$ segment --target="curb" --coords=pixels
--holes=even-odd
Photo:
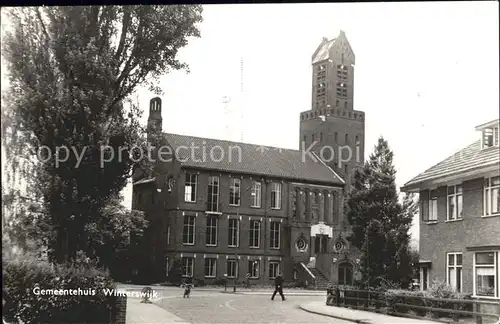
[[[311,310],[306,307],[303,305],[298,306],[303,310],[309,313],[310,313],[327,317],[335,318],[338,319],[352,322],[356,323],[365,324],[372,324],[372,322],[368,320],[358,320],[350,318],[328,314],[323,313],[316,311]]]
[[[260,292],[240,292],[224,291],[220,291],[220,293],[229,294],[248,295],[272,295],[273,291],[269,291],[265,292],[264,291]],[[316,294],[298,293],[285,293],[285,295],[290,296],[311,296],[315,297],[320,296],[324,297],[326,295],[322,294]]]

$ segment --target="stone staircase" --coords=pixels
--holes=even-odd
[[[316,268],[310,268],[311,273],[316,277],[316,285],[315,287],[311,287],[311,289],[318,290],[322,290],[326,291],[328,286],[329,282],[325,275],[319,270]]]

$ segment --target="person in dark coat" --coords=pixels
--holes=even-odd
[[[275,289],[271,298],[273,301],[275,296],[278,292],[284,302],[285,298],[283,292],[283,283],[284,281],[281,273],[278,273],[278,274],[275,279]]]

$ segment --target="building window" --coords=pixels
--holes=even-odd
[[[447,253],[447,282],[455,291],[460,292],[462,291],[462,253]]]
[[[138,196],[138,205],[141,205],[142,203],[142,193],[139,193]]]
[[[216,271],[217,259],[215,258],[205,258],[205,271],[204,269],[205,277],[208,278],[215,278],[216,276]]]
[[[238,219],[229,219],[228,230],[228,246],[231,247],[238,247],[239,239],[239,223]]]
[[[251,194],[252,201],[251,206],[251,207],[255,207],[260,208],[261,206],[261,183],[256,181],[254,181],[252,185]]]
[[[344,171],[347,175],[348,173],[348,166],[346,163],[344,166]]]
[[[355,143],[356,145],[360,145],[360,141],[359,136],[356,136],[355,139]]]
[[[248,273],[250,274],[250,278],[252,278],[254,279],[259,277],[259,261],[257,260],[249,260],[248,263]]]
[[[229,261],[228,259],[226,263],[227,267],[227,277],[230,278],[234,278],[238,276],[238,264],[236,259],[230,259]]]
[[[171,227],[169,226],[167,226],[166,237],[166,243],[167,245],[170,244]]]
[[[476,252],[474,258],[474,278],[475,294],[476,296],[493,297],[498,297],[498,256],[498,252]]]
[[[280,227],[281,223],[279,222],[271,222],[270,231],[270,248],[273,249],[279,249],[280,247]]]
[[[195,234],[194,236],[195,230],[195,216],[186,216],[184,217],[183,236],[183,244],[188,245],[194,245],[195,241]]]
[[[495,128],[488,128],[483,130],[482,145],[483,148],[487,148],[493,146],[498,146],[499,144],[499,136],[500,136],[498,127],[493,127]]]
[[[194,264],[194,258],[190,257],[184,257],[182,258],[183,272],[183,276],[186,277],[191,277],[193,276]]]
[[[170,261],[169,257],[166,257],[165,262],[165,275],[168,279],[169,276],[170,270]]]
[[[463,214],[463,210],[462,185],[456,185],[452,186],[447,186],[447,220],[453,220],[462,219]]]
[[[427,221],[437,221],[437,213],[438,209],[437,208],[438,204],[437,195],[437,190],[431,190],[429,193],[429,200],[428,217]]]
[[[338,133],[336,132],[335,131],[334,136],[335,143],[338,143]]]
[[[190,173],[186,173],[185,186],[185,202],[195,202],[196,200],[196,196],[197,178],[197,174]]]
[[[219,177],[215,176],[210,176],[209,179],[208,189],[207,206],[207,211],[212,212],[218,212],[219,192]]]
[[[234,206],[238,206],[240,203],[240,194],[241,184],[240,179],[232,179],[232,182],[230,187],[229,200],[229,204]]]
[[[274,209],[281,209],[281,200],[282,196],[281,187],[281,183],[274,183],[272,184],[271,199],[271,208]]]
[[[257,220],[251,220],[250,222],[249,237],[249,247],[254,248],[259,248],[260,244],[260,234],[261,222]]]
[[[324,142],[323,141],[323,134],[321,131],[320,136],[320,143]]]
[[[206,218],[206,245],[209,246],[217,246],[217,229],[218,219],[216,216],[212,216],[208,215]]]
[[[306,135],[303,135],[303,141],[305,144],[306,140]]]
[[[349,142],[348,134],[345,134],[345,144],[348,144]]]
[[[429,284],[429,268],[427,267],[422,267],[421,266],[419,276],[420,274],[420,289],[421,291],[425,291],[428,290]]]
[[[312,141],[314,144],[315,138],[315,134],[312,134]]]
[[[500,176],[497,177],[485,178],[484,189],[484,199],[483,206],[484,212],[482,213],[486,216],[500,213],[500,208],[499,210],[500,202]]]
[[[344,103],[344,108],[347,109],[348,108],[348,104],[346,100]]]
[[[269,278],[271,279],[275,279],[278,274],[279,274],[280,270],[279,271],[280,265],[281,264],[277,261],[270,261],[269,264]]]

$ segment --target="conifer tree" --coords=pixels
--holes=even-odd
[[[410,237],[408,233],[416,207],[411,196],[406,196],[401,204],[399,200],[399,195],[395,181],[396,172],[393,163],[393,154],[386,140],[381,137],[363,168],[355,171],[353,186],[347,201],[347,218],[351,226],[352,234],[349,239],[354,246],[363,252],[362,263],[362,272],[371,283],[375,282],[373,276],[378,276],[390,281],[396,282],[402,285],[407,285],[412,274],[411,260],[409,245]]]

